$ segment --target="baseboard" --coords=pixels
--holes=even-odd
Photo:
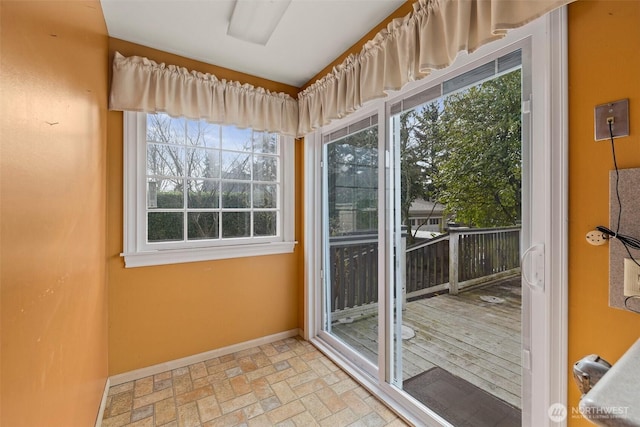
[[[282,332],[217,349],[186,357],[151,366],[111,376],[109,385],[114,386],[164,372],[184,367],[214,358],[223,356],[250,348],[301,335],[301,329],[294,329]]]
[[[107,400],[109,390],[111,385],[110,380],[110,378],[107,378],[106,380],[102,398],[95,424],[95,427],[101,427]]]

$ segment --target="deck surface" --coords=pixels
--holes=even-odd
[[[403,341],[403,379],[408,379],[437,365],[453,374],[462,378],[516,407],[521,409],[521,281],[519,277],[501,280],[480,288],[462,292],[457,296],[445,294],[408,303],[403,315],[403,325],[415,330],[415,337]],[[377,347],[377,316],[369,316],[350,323],[335,323],[332,328],[334,334],[371,360],[378,360],[374,352]],[[499,298],[493,301],[491,297]]]

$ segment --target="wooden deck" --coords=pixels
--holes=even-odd
[[[403,379],[408,379],[435,366],[439,366],[475,385],[516,407],[521,409],[521,280],[519,276],[514,278],[500,280],[479,288],[463,292],[456,296],[445,294],[408,303],[403,316],[403,324],[415,331],[416,336],[403,342]],[[371,360],[377,360],[377,356],[369,349],[377,349],[377,316],[369,316],[350,323],[333,323],[332,332]]]

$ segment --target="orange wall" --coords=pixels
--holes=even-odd
[[[620,168],[640,168],[640,25],[640,1],[579,1],[569,6],[569,186],[569,370],[575,361],[593,352],[613,363],[640,337],[640,315],[608,307],[608,246],[594,247],[586,243],[585,236],[595,225],[608,225],[608,172],[613,168],[610,143],[593,141],[593,109],[596,105],[629,97],[631,136],[616,140],[616,153]],[[577,407],[580,395],[569,373],[569,406]],[[590,425],[586,420],[570,418],[570,425]]]
[[[107,377],[107,303],[105,271],[106,185],[106,124],[108,37],[99,1],[63,2],[4,1],[0,3],[1,27],[0,131],[1,221],[0,287],[1,291],[1,425],[8,427],[58,426],[85,427],[94,424]]]
[[[107,262],[109,289],[109,370],[112,375],[184,357],[276,333],[298,328],[302,325],[300,305],[303,284],[301,231],[302,227],[302,180],[301,142],[296,142],[296,214],[296,238],[299,242],[293,254],[289,254],[126,269],[120,254],[123,249],[122,199],[123,195],[122,146],[122,112],[108,112],[108,199]],[[139,55],[155,60],[215,74],[218,78],[249,83],[274,91],[282,91],[295,95],[298,89],[184,58],[111,38],[110,43],[111,57],[116,49],[126,56]]]

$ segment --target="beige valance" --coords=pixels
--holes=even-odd
[[[202,119],[215,123],[231,124],[240,127],[250,127],[256,130],[274,132],[295,136],[298,128],[298,104],[295,99],[285,93],[273,93],[263,88],[257,88],[252,85],[218,79],[214,75],[192,71],[173,65],[159,64],[146,58],[137,56],[125,57],[116,51],[113,63],[113,74],[110,98],[110,109],[125,111],[164,112],[173,116],[184,116],[191,119]]]
[[[385,96],[386,91],[399,89],[409,82],[423,78],[433,70],[445,68],[453,62],[460,51],[472,52],[482,45],[504,36],[509,29],[517,28],[550,11],[575,0],[418,0],[414,5],[414,11],[405,17],[394,20],[365,45],[359,54],[351,55],[326,76],[316,82],[298,95],[299,121],[298,135],[304,135],[354,111],[368,100]]]

